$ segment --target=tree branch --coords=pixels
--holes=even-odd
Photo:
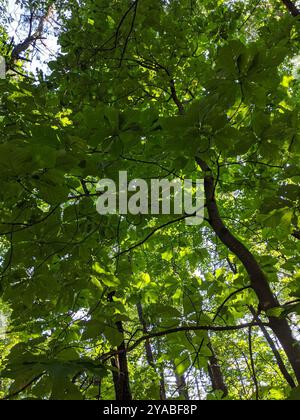
[[[19,395],[20,394],[36,382],[43,377],[46,373],[47,372],[42,372],[42,373],[33,378],[30,382],[25,385],[19,390],[1,399],[0,400],[8,400],[13,398]]]
[[[263,324],[261,320],[255,310],[251,305],[249,308],[253,316],[255,321],[259,324],[261,330],[273,353],[279,368],[283,376],[287,382],[291,387],[295,389],[296,385],[294,380],[288,371],[282,358],[278,350],[277,349],[275,344],[267,329]]]
[[[171,94],[172,98],[178,109],[180,115],[184,115],[184,107],[181,101],[179,100],[175,86],[175,82],[174,79],[171,79],[170,82]]]
[[[150,340],[154,338],[163,337],[172,334],[181,333],[179,332],[200,331],[223,332],[238,331],[252,327],[256,327],[260,326],[256,323],[248,323],[235,326],[190,326],[180,327],[158,332],[145,335],[138,339],[135,343],[128,347],[123,351],[130,352],[137,348],[139,345],[145,341]],[[109,353],[105,354],[100,357],[100,360],[103,361],[107,360],[119,353],[114,351]],[[262,324],[266,327],[270,327],[268,323]]]
[[[169,226],[180,222],[187,219],[187,218],[195,216],[196,215],[184,215],[177,219],[173,220],[170,221],[156,228],[150,233],[142,240],[126,250],[123,251],[114,256],[114,260],[115,259],[125,254],[130,253],[130,252],[146,243],[154,234],[163,229]]]
[[[54,4],[52,3],[48,8],[45,14],[41,17],[36,30],[32,35],[30,29],[28,37],[25,40],[18,44],[14,47],[11,55],[13,62],[19,59],[21,54],[27,51],[30,46],[35,42],[41,39],[43,35],[46,22],[49,21],[49,20],[54,12]]]
[[[256,371],[254,358],[252,340],[252,326],[250,326],[249,329],[248,340],[249,346],[249,350],[251,365],[253,379],[255,387],[256,395],[256,400],[259,400],[260,399],[259,392],[259,385],[257,376]]]
[[[247,290],[252,289],[252,286],[248,286],[244,287],[235,291],[228,296],[220,306],[218,309],[216,314],[213,320],[215,322],[221,311],[228,301],[229,301],[236,295],[243,292],[243,291]]]

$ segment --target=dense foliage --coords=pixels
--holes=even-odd
[[[11,399],[300,399],[300,348],[299,344],[300,286],[300,96],[297,60],[300,42],[300,24],[296,3],[277,0],[254,1],[192,0],[74,0],[68,1],[17,1],[25,17],[22,21],[25,42],[18,43],[8,35],[11,18],[5,15],[7,5],[2,1],[3,16],[0,21],[0,52],[7,62],[7,78],[0,81],[0,236],[0,321],[0,398]],[[205,179],[206,213],[202,226],[187,226],[186,215],[100,215],[96,212],[97,182],[102,178],[118,179],[120,170],[127,171],[129,178]],[[27,61],[43,37],[51,36],[47,22],[51,15],[57,23],[55,31],[60,48],[47,73],[28,68]]]

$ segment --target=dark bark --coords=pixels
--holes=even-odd
[[[228,229],[225,225],[219,213],[218,207],[215,198],[215,183],[213,174],[206,162],[199,158],[195,158],[205,175],[205,188],[206,204],[209,216],[209,222],[214,231],[222,242],[233,254],[237,256],[244,266],[249,276],[252,287],[258,297],[261,310],[266,311],[276,308],[280,306],[279,302],[273,293],[266,277],[260,266],[253,255],[242,242],[237,239]],[[300,383],[300,346],[293,336],[291,329],[286,319],[281,319],[273,316],[269,316],[270,327],[279,340],[292,366],[299,383]]]
[[[127,356],[125,341],[123,341],[118,348],[118,353],[114,359],[112,359],[112,366],[114,367],[113,376],[114,386],[115,388],[116,400],[123,401],[128,401],[132,400],[130,385]],[[117,322],[116,325],[120,333],[124,335],[124,331],[123,327],[122,322]]]
[[[166,392],[166,388],[165,379],[164,370],[162,366],[160,368],[160,400],[165,401],[163,400],[167,400]]]
[[[209,375],[211,380],[212,386],[213,391],[221,391],[223,394],[222,398],[226,398],[228,395],[228,389],[225,383],[225,382],[221,368],[217,357],[214,351],[213,347],[211,343],[210,342],[208,346],[212,354],[209,358],[208,367]]]
[[[121,395],[120,386],[119,375],[118,356],[115,356],[115,357],[111,359],[111,364],[113,369],[112,372],[114,387],[116,400],[119,400],[119,396]]]
[[[150,339],[146,339],[148,340],[145,340],[145,348],[146,356],[148,364],[156,370],[155,364],[154,357],[150,341]],[[143,333],[146,335],[148,334],[149,330],[148,331],[148,326],[144,318],[143,312],[143,308],[141,303],[138,303],[137,306],[138,314],[140,323],[141,323],[143,329]]]
[[[249,348],[250,360],[251,364],[249,367],[250,372],[252,376],[255,388],[255,392],[256,400],[259,400],[260,398],[259,385],[258,376],[257,378],[255,363],[253,350],[252,335],[252,327],[249,327],[249,332],[248,336]]]
[[[279,368],[283,376],[287,382],[292,388],[296,387],[295,381],[294,380],[288,371],[282,358],[278,350],[277,349],[275,344],[267,329],[264,325],[253,307],[250,307],[250,310],[255,320],[259,325],[262,332],[271,349],[273,353]]]
[[[293,237],[299,240],[300,240],[300,231],[299,230],[295,230],[292,234]]]
[[[287,8],[291,14],[291,15],[295,17],[300,15],[300,11],[299,10],[293,2],[289,0],[282,0],[282,1]]]
[[[128,367],[127,354],[127,350],[125,340],[123,325],[121,321],[120,321],[115,324],[118,331],[122,335],[123,339],[122,343],[118,346],[116,355],[114,357],[111,362],[113,368],[113,379],[115,391],[116,400],[123,401],[132,401],[132,396],[130,386],[130,380]],[[111,292],[108,296],[108,301],[112,303],[116,292]]]

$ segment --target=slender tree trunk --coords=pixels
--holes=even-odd
[[[184,375],[179,375],[177,372],[175,364],[174,365],[174,371],[176,380],[177,390],[180,398],[187,401],[188,399],[189,401],[189,395],[187,386],[186,381]]]
[[[118,348],[118,355],[112,360],[113,372],[113,378],[116,397],[116,400],[123,401],[128,401],[132,400],[130,385],[127,356],[125,341],[123,341]],[[120,333],[124,335],[124,331],[123,327],[122,322],[117,322],[116,325]]]
[[[116,355],[112,360],[111,358],[112,372],[113,379],[115,394],[116,400],[117,400],[121,399],[119,398],[121,394],[120,388],[119,373],[118,358]]]
[[[240,398],[242,401],[244,396],[244,398],[247,398],[247,392],[245,384],[245,381],[243,376],[243,372],[240,366],[238,359],[234,356],[234,360],[236,367],[237,372],[240,380],[241,388],[239,391],[238,389]]]
[[[269,283],[264,273],[251,252],[228,230],[220,216],[217,204],[215,198],[215,183],[213,174],[206,162],[199,158],[195,158],[205,174],[205,188],[206,204],[209,216],[209,222],[218,237],[229,250],[238,257],[243,264],[248,274],[251,281],[251,285],[259,300],[260,307],[264,312],[281,306],[271,290]],[[270,326],[274,333],[278,338],[292,366],[299,383],[300,383],[300,346],[293,336],[291,329],[286,319],[282,319],[272,316],[268,316],[269,320]]]
[[[102,379],[100,378],[95,381],[95,386],[98,386],[98,392],[97,399],[99,402],[102,398]]]
[[[121,321],[115,323],[118,332],[123,336],[123,340],[117,349],[118,353],[111,361],[113,369],[112,373],[115,391],[116,400],[122,401],[125,400],[132,400],[132,395],[131,395],[129,375],[126,348],[123,325]],[[109,293],[108,300],[109,302],[113,302],[115,292]]]
[[[162,365],[161,364],[159,368],[160,382],[160,399],[163,400],[167,400],[166,388],[165,375],[164,370],[164,366]],[[160,340],[158,338],[157,342],[158,356],[159,358],[161,355],[161,351]]]
[[[158,373],[158,371],[155,362],[154,356],[151,344],[150,339],[145,340],[145,349],[147,361],[150,367],[152,367],[160,376],[160,382],[159,386],[160,388],[159,392],[161,401],[162,400],[166,400],[165,381],[163,368],[160,368]],[[143,328],[143,332],[146,336],[149,332],[149,328],[146,321],[144,317],[142,304],[139,302],[137,305],[139,320]]]
[[[120,321],[115,324],[118,331],[122,336],[123,340],[117,349],[118,353],[112,360],[113,373],[113,378],[114,386],[115,390],[116,400],[123,401],[128,401],[132,400],[132,396],[130,386],[130,380],[128,367],[127,354],[125,340],[125,336],[124,332],[123,323]],[[108,301],[112,303],[117,292],[113,291],[108,296]]]
[[[166,386],[165,381],[164,370],[162,366],[160,368],[160,400],[167,400],[166,391]]]
[[[209,375],[211,380],[213,391],[221,391],[223,394],[222,398],[226,398],[228,395],[228,389],[225,383],[225,382],[220,365],[211,343],[210,342],[208,346],[212,354],[209,359],[208,366]]]
[[[283,376],[289,385],[293,388],[297,387],[293,378],[288,371],[282,358],[272,338],[266,328],[261,321],[258,315],[253,307],[249,307],[250,310],[255,320],[260,326],[260,328],[273,353],[279,368]]]
[[[148,364],[156,370],[154,359],[154,357],[150,341],[148,338],[145,342],[145,348],[146,356]],[[143,308],[141,303],[138,303],[137,306],[138,314],[140,323],[141,323],[143,329],[143,333],[146,335],[148,334],[149,330],[148,331],[148,326],[144,318],[143,312]]]
[[[248,338],[249,347],[250,363],[249,370],[252,377],[255,388],[255,396],[257,401],[260,400],[260,393],[258,377],[257,376],[255,362],[253,348],[253,344],[252,327],[249,327]]]

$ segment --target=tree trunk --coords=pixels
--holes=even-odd
[[[162,366],[160,368],[160,400],[167,400],[166,391],[165,381],[164,370]]]
[[[166,387],[165,379],[164,366],[162,365],[161,364],[159,368],[160,380],[160,399],[163,400],[167,400]],[[161,350],[160,341],[158,338],[157,343],[158,355],[159,359],[161,355]]]
[[[145,342],[145,348],[146,356],[148,364],[156,370],[155,365],[153,353],[150,341],[148,338]],[[138,314],[140,323],[141,323],[143,330],[143,332],[146,336],[148,333],[148,326],[144,318],[143,312],[143,308],[141,303],[138,303],[137,306]]]
[[[255,320],[260,326],[260,328],[273,353],[279,368],[283,376],[287,382],[292,388],[296,387],[295,381],[294,380],[288,371],[282,358],[272,338],[266,328],[261,321],[258,315],[253,307],[249,308]]]
[[[267,279],[252,253],[228,230],[220,216],[217,204],[215,198],[215,183],[213,174],[206,162],[199,158],[195,158],[205,175],[205,188],[206,204],[209,216],[209,222],[215,233],[226,247],[234,254],[238,257],[244,266],[248,274],[251,281],[251,285],[259,300],[260,308],[264,311],[280,307],[278,300],[271,290]],[[282,319],[272,316],[268,316],[269,320],[270,326],[274,333],[278,338],[292,366],[298,381],[300,384],[300,346],[293,336],[291,329],[286,319]]]
[[[213,355],[209,357],[208,367],[209,375],[211,380],[213,391],[221,391],[223,394],[222,398],[226,398],[228,395],[228,389],[225,383],[221,368],[218,360],[211,343],[210,342],[208,346]]]
[[[186,381],[184,375],[179,375],[177,372],[176,367],[174,364],[174,369],[176,381],[177,389],[178,393],[180,398],[187,401],[188,399],[189,401],[189,396]]]
[[[34,43],[42,38],[44,33],[45,27],[45,25],[50,19],[54,13],[54,2],[52,2],[48,7],[44,15],[40,18],[37,29],[34,33],[29,33],[29,34],[25,40],[14,46],[12,53],[12,60],[15,61],[19,59],[22,53],[25,53]]]
[[[145,349],[147,361],[150,367],[152,367],[157,373],[158,371],[155,362],[155,361],[151,344],[150,339],[145,340]],[[139,320],[143,328],[143,332],[146,336],[149,332],[149,329],[146,320],[144,319],[142,303],[141,305],[140,301],[137,305]],[[162,400],[166,400],[165,381],[163,368],[160,368],[159,372],[160,378],[160,388],[159,392],[161,401]]]
[[[128,364],[127,358],[125,341],[123,341],[118,348],[118,354],[112,361],[112,365],[114,369],[113,372],[113,377],[116,399],[116,400],[123,401],[129,401],[133,399],[131,394],[129,377]],[[124,331],[123,327],[122,322],[117,322],[116,325],[120,333],[124,335]]]

